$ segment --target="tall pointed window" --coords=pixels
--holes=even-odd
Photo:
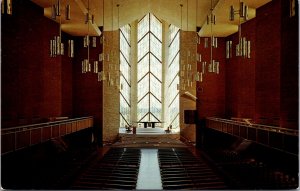
[[[131,66],[129,61],[130,57],[130,25],[126,25],[121,28],[120,29],[120,70],[121,74],[120,79],[121,88],[120,93],[120,126],[123,127],[130,124],[131,120],[130,121],[131,100],[130,95],[131,97]]]
[[[137,66],[138,72],[138,82],[137,86],[138,92],[137,115],[138,121],[161,121],[162,117],[162,22],[153,15],[149,13],[139,21],[138,26],[138,62]]]
[[[168,91],[168,107],[169,121],[169,125],[172,125],[172,129],[177,129],[178,132],[179,130],[179,92],[177,88],[177,84],[179,84],[179,78],[178,74],[179,70],[179,54],[180,48],[179,50],[180,44],[180,29],[173,25],[170,25],[169,30],[169,43],[170,41],[168,56],[169,54],[168,61],[168,72],[167,79]]]

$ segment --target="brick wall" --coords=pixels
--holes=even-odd
[[[100,37],[96,37],[96,47],[90,46],[89,53],[90,62],[92,66],[92,72],[82,73],[82,60],[87,58],[87,48],[83,48],[83,37],[77,37],[75,40],[75,51],[74,53],[75,59],[73,67],[73,112],[75,117],[92,116],[94,117],[94,126],[96,134],[96,139],[99,140],[99,144],[102,140],[102,126],[103,114],[102,110],[103,106],[102,98],[103,96],[102,83],[98,81],[98,74],[93,73],[93,62],[99,60],[99,54],[103,51],[103,46],[100,42]],[[99,61],[98,66],[99,71],[103,70],[102,69],[102,63]],[[90,40],[92,39],[90,36]]]
[[[275,0],[273,1],[258,9],[257,8],[256,23],[256,51],[255,85],[256,85],[255,92],[255,122],[265,124],[279,125],[280,109],[280,82],[281,48],[281,0]]]
[[[289,17],[289,5],[288,1],[282,1],[282,13],[281,20],[282,18],[281,37],[282,40],[281,45],[281,60],[280,81],[281,85],[280,96],[281,96],[280,103],[280,124],[282,127],[298,129],[299,125],[299,114],[298,110],[299,100],[299,80],[298,82],[299,74],[299,15],[297,9],[297,15],[293,17]],[[298,7],[297,2],[296,0],[296,7]]]
[[[197,84],[197,96],[201,102],[197,102],[198,118],[213,116],[229,118],[233,117],[248,118],[252,119],[257,123],[262,124],[279,126],[289,128],[298,128],[298,67],[299,63],[298,54],[299,50],[298,45],[298,9],[296,17],[289,18],[289,1],[281,0],[274,0],[269,3],[257,9],[255,18],[242,24],[242,36],[251,41],[251,57],[247,59],[235,56],[235,47],[238,42],[238,33],[233,34],[223,39],[219,37],[220,47],[214,50],[213,57],[219,57],[221,66],[220,75],[208,74],[203,78],[203,82]],[[198,46],[198,51],[202,56],[202,61],[209,61],[210,54],[210,50],[204,48],[204,39],[201,37],[201,42]],[[225,42],[231,39],[233,43],[232,51],[234,55],[229,59],[225,59],[226,50]],[[201,64],[198,62],[198,71],[201,71]]]
[[[206,62],[206,66],[202,82],[197,82],[197,96],[199,99],[198,103],[197,101],[198,118],[201,119],[212,116],[220,117],[224,117],[225,107],[225,78],[226,70],[225,65],[226,67],[225,58],[225,42],[224,38],[218,38],[218,48],[213,48],[213,52],[212,57],[214,60],[219,62],[219,74],[208,72],[208,65],[210,62],[211,57],[210,51],[210,47],[206,48],[204,47],[205,38],[201,36],[200,40],[200,44],[197,45],[197,50],[200,55],[201,53],[201,62],[198,62],[198,71],[201,72],[202,70],[202,62]],[[210,45],[210,37],[208,40],[208,45]]]
[[[180,34],[180,71],[182,71],[182,66],[187,64],[191,64],[192,70],[191,68],[191,72],[193,72],[197,71],[196,58],[196,52],[197,48],[196,41],[196,34],[195,32],[185,31],[181,31]],[[196,110],[196,101],[189,99],[184,96],[180,96],[179,102],[180,112],[180,135],[189,140],[194,142],[196,138],[196,134],[195,130],[196,126],[195,124],[185,124],[184,121],[184,110]],[[193,95],[196,96],[196,82],[193,82],[193,83],[192,87],[188,87],[187,86],[185,90],[180,90],[180,95],[181,95],[186,91],[187,91]],[[191,58],[187,59],[188,50],[190,53]],[[180,83],[182,83],[182,79],[180,79]]]
[[[103,69],[106,76],[110,75],[111,79],[115,79],[114,80],[113,84],[109,84],[108,77],[103,83],[103,142],[110,142],[116,139],[118,135],[119,131],[120,123],[120,117],[119,113],[120,109],[120,104],[119,89],[116,85],[116,79],[119,84],[118,70],[120,72],[119,57],[119,30],[116,31],[108,31],[104,33],[105,40],[104,47],[104,53],[106,58],[104,62]],[[110,55],[108,61],[107,58],[108,54]],[[113,57],[111,56],[113,52]]]
[[[255,69],[257,64],[256,61],[256,20],[255,18],[242,25],[242,37],[244,37],[251,42],[251,49],[250,58],[238,57],[235,55],[236,50],[235,46],[239,43],[239,38],[238,33],[231,35],[225,39],[227,41],[232,40],[232,58],[226,59],[226,118],[236,117],[245,118],[249,118],[253,119],[255,111]]]
[[[13,15],[2,15],[1,21],[2,25],[1,29],[2,35],[1,41],[2,45],[1,78],[1,99],[2,104],[1,108],[2,128],[6,127],[40,122],[45,121],[50,117],[63,116],[72,116],[71,104],[72,96],[72,74],[70,71],[72,59],[68,59],[67,55],[60,57],[50,58],[49,53],[49,44],[54,35],[59,35],[59,25],[53,21],[44,17],[42,8],[27,0],[13,1]],[[63,40],[66,41],[71,37],[63,33]],[[67,49],[65,41],[65,51]]]

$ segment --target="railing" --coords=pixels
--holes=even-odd
[[[93,125],[93,117],[84,117],[78,118],[56,121],[52,122],[43,123],[28,125],[14,127],[1,129],[1,140],[2,138],[1,145],[2,145],[1,150],[2,154],[8,153],[14,151],[49,140],[53,138],[62,136],[94,126]]]
[[[244,122],[232,120],[217,118],[210,117],[206,119],[206,127],[213,129],[235,136],[247,139],[265,145],[288,152],[294,153],[298,153],[298,130],[292,129],[283,128],[274,126],[270,126],[257,124],[251,124]]]

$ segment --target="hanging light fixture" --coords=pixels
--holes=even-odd
[[[192,87],[193,84],[192,79],[192,66],[190,62],[192,61],[192,59],[190,50],[187,50],[187,56],[186,71],[186,83],[187,87]],[[188,3],[189,1],[187,0],[187,10],[186,8],[187,16],[187,32],[188,30],[188,14],[189,16],[188,11]]]
[[[55,36],[54,37],[54,38],[50,40],[50,57],[54,57],[62,55],[64,55],[64,45],[62,42],[62,29],[61,24],[62,26],[61,9],[61,0],[54,0],[54,2],[51,7],[51,12],[52,10],[51,17],[54,20],[56,20],[58,16],[59,22],[59,35]],[[72,40],[68,40],[68,56],[70,57],[74,57],[74,41]],[[66,9],[65,18],[66,20],[70,20],[70,5],[69,0],[66,4]]]
[[[201,58],[201,55],[197,53],[197,40],[198,36],[196,33],[195,37],[196,37],[195,41],[191,44],[189,45],[195,45],[196,42],[196,54],[191,53],[190,48],[185,52],[186,54],[185,56],[184,53],[181,49],[182,54],[180,55],[185,58],[186,58],[186,60],[180,59],[181,67],[180,65],[180,70],[178,74],[180,79],[180,84],[178,88],[180,90],[186,90],[186,88],[191,87],[193,87],[194,81],[200,81],[202,77],[200,73],[198,71],[194,71],[192,70],[192,66],[193,64],[197,65],[197,60],[198,62]],[[186,12],[187,18],[187,23],[186,27],[188,31],[188,15],[189,17],[188,8],[188,0],[187,1],[187,14]],[[181,31],[182,29],[182,12],[183,4],[180,4],[181,14]]]
[[[112,15],[111,14],[112,18],[111,23],[112,25],[111,30],[112,28],[111,33],[112,42],[111,40],[112,45],[111,46],[110,54],[109,56],[109,52],[106,60],[112,62],[109,64],[108,73],[108,86],[113,86],[114,84],[113,76],[111,74],[111,70],[113,69],[114,53],[114,36],[113,32],[114,22],[114,11],[113,13],[114,7],[113,8],[114,1],[112,0],[111,3],[111,9],[112,7],[111,11]]]
[[[232,58],[232,41],[230,40],[228,41],[226,41],[226,58],[229,59],[227,58]]]
[[[98,69],[99,71],[98,64],[98,60],[94,60],[93,63],[93,73],[98,74]],[[97,39],[94,35],[94,37],[92,37],[92,47],[95,48],[96,48],[97,44],[96,41],[97,43]],[[94,24],[95,20],[94,22],[94,15],[92,14],[90,19],[92,24]]]
[[[103,27],[102,32],[102,36],[100,38],[100,44],[102,44],[102,53],[99,54],[99,61],[103,63],[102,64],[104,67],[104,62],[105,60],[104,55],[103,51],[104,53],[104,9],[105,11],[104,6],[104,0],[102,2],[102,10],[103,8],[102,13],[103,13],[102,17]],[[98,82],[100,82],[106,80],[106,78],[105,74],[103,70],[99,71],[101,72],[98,71]]]
[[[235,15],[239,15],[238,20],[239,21],[238,26],[239,43],[236,46],[236,56],[240,56],[244,58],[250,58],[251,48],[251,42],[248,40],[246,40],[246,37],[242,37],[241,22],[241,18],[243,21],[247,21],[248,19],[248,6],[246,6],[244,2],[242,2],[239,0],[239,10],[235,10],[233,4],[230,8],[229,20],[234,22],[235,18]],[[232,46],[232,42],[227,42],[228,44],[226,48],[228,48],[228,58],[232,57],[230,55],[230,54]]]
[[[65,19],[67,20],[71,20],[71,11],[70,0],[67,0],[66,6],[65,9]],[[68,56],[72,58],[74,57],[74,40],[68,40]]]
[[[86,36],[84,36],[83,43],[84,43],[83,45],[86,49],[87,47],[87,59],[84,59],[82,62],[82,73],[92,72],[91,71],[91,65],[89,61],[89,43],[90,45],[89,38],[89,21],[88,23],[89,17],[89,0],[88,1],[88,11],[85,18],[85,24],[87,24],[87,27],[88,31]]]
[[[198,47],[197,49],[198,44],[200,44],[200,36],[198,34],[197,27],[198,13],[197,15],[198,4],[198,0],[196,0],[196,39],[197,37],[196,44],[196,64],[197,66],[199,61],[200,63],[202,59],[201,60],[201,55],[198,51]],[[200,73],[197,71],[194,77],[195,82],[196,81],[198,81],[202,82],[202,75],[203,75],[201,71]]]
[[[64,55],[64,44],[62,43],[61,32],[61,23],[60,2],[61,4],[60,0],[57,0],[52,6],[52,18],[56,20],[57,15],[59,18],[59,34],[58,36],[54,36],[54,39],[50,40],[50,57],[55,57],[60,55]]]
[[[87,47],[87,58],[82,61],[82,73],[92,72],[92,67],[90,61],[90,36],[89,32],[90,28],[90,21],[93,25],[94,21],[94,14],[93,16],[90,12],[90,0],[88,0],[87,11],[87,12],[85,16],[85,24],[87,24],[87,34],[84,38],[83,41],[83,45],[86,49]],[[98,63],[96,62],[94,62],[94,68],[93,72],[96,73],[98,73]]]
[[[51,7],[51,17],[54,21],[56,18],[56,5],[54,2]]]
[[[192,59],[189,60],[194,61],[195,61],[196,69],[197,67],[198,60],[199,61],[201,61],[201,56],[198,52],[197,46],[199,37],[197,33],[197,26],[196,28],[196,32],[194,44],[195,42],[196,46],[195,44],[196,50],[196,54],[192,54]],[[197,70],[194,72],[190,71],[189,73],[190,77],[189,76],[190,85],[192,88],[193,82],[194,81],[200,81],[201,75]],[[196,27],[197,25],[197,7],[198,3],[197,0],[196,1]],[[188,0],[187,1],[187,10],[188,12],[188,7],[189,3],[188,5]],[[190,70],[192,66],[190,63]],[[190,50],[189,53],[190,55]],[[187,15],[188,17],[188,14]]]
[[[12,15],[12,0],[2,0],[1,3],[1,14],[5,14],[6,13],[8,15]]]
[[[57,0],[56,3],[56,16],[61,16],[61,11],[60,0]]]
[[[210,25],[210,62],[208,66],[208,72],[217,73],[218,75],[219,71],[219,62],[213,59],[213,48],[217,48],[218,47],[218,43],[217,39],[213,34],[213,25],[217,24],[216,23],[216,17],[213,12],[214,11],[213,4],[213,0],[211,0],[211,4],[210,13],[207,17],[207,25]],[[205,47],[208,47],[208,38],[205,38]],[[203,64],[206,65],[206,63]]]
[[[187,7],[186,11],[187,15],[187,32],[188,30],[188,2],[190,1],[187,0]]]
[[[245,22],[246,21],[248,20],[248,6],[245,5],[244,2],[242,2],[239,0],[239,4],[240,8],[239,10],[235,10],[233,5],[230,6],[230,21],[234,21],[235,18],[235,14],[238,14],[239,16],[239,18],[243,18]]]
[[[117,58],[116,50],[120,49],[117,46],[116,48],[116,44],[114,40],[114,19],[114,0],[112,0],[112,30],[111,34],[112,34],[111,59],[111,64],[109,64],[108,73],[108,86],[113,86],[117,88],[119,88],[119,81],[120,73],[118,68],[119,60],[117,60],[118,56]],[[116,5],[118,12],[118,26],[119,24],[119,9],[120,5],[118,4],[116,4]]]
[[[179,72],[178,73],[180,80],[178,87],[179,86],[177,89],[181,90],[185,90],[185,78],[184,80],[185,74],[185,66],[184,62],[182,58],[180,58],[181,67],[179,68],[181,68]],[[182,29],[182,12],[183,4],[180,4],[181,19],[181,23],[180,32],[184,31]],[[181,53],[181,50],[180,51]]]
[[[67,20],[71,20],[71,9],[70,0],[67,0],[67,1],[65,9],[65,19]],[[74,40],[68,40],[68,56],[72,58],[74,57]]]
[[[66,20],[70,20],[71,18],[71,14],[70,13],[71,11],[70,0],[68,0],[65,8],[65,18]]]

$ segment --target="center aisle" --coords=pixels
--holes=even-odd
[[[163,189],[161,180],[160,169],[158,159],[158,149],[141,149],[141,157],[139,170],[136,189]]]

